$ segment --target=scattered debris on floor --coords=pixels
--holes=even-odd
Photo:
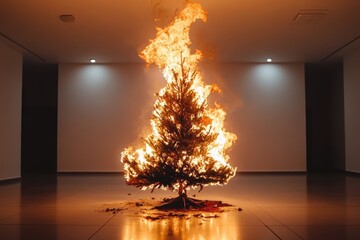
[[[153,221],[167,219],[173,218],[186,219],[190,219],[190,218],[189,214],[175,213],[158,213],[153,216],[150,216],[148,215],[144,217],[145,219]]]
[[[112,212],[114,214],[118,213],[120,211],[124,209],[116,208],[107,208],[106,207],[105,212]]]
[[[114,214],[114,215],[120,212],[121,211],[127,210],[127,208],[111,207],[106,207],[106,208],[99,210],[97,210],[97,212],[108,213]]]
[[[200,213],[199,214],[195,214],[193,215],[194,217],[202,219],[203,218],[219,218],[220,216],[216,214],[214,215],[204,215]]]
[[[207,219],[212,219],[221,218],[221,216],[224,212],[235,211],[243,211],[243,209],[220,201],[205,200],[201,200],[202,207],[195,209],[169,209],[163,210],[155,208],[162,204],[167,203],[173,199],[171,198],[164,198],[159,201],[153,197],[150,199],[139,199],[135,201],[127,201],[108,204],[104,204],[99,212],[105,213],[109,213],[114,215],[118,214],[141,217],[143,220],[150,221],[156,221],[176,219],[187,220],[196,219],[202,221],[198,224],[200,225],[207,221]]]

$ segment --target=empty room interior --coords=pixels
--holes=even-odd
[[[0,240],[35,239],[96,239],[153,240],[182,239],[187,240],[327,239],[360,240],[360,0],[305,0],[293,1],[271,0],[178,0],[88,1],[0,0]]]

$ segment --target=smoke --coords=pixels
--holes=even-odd
[[[236,78],[234,75],[234,66],[231,64],[222,64],[218,62],[213,61],[211,62],[200,63],[200,70],[203,75],[204,82],[208,84],[215,84],[221,89],[220,93],[215,92],[209,95],[209,103],[213,104],[218,102],[225,110],[230,116],[234,112],[244,107],[244,102],[243,98],[239,95],[234,87],[234,82]]]
[[[171,22],[174,20],[175,16],[177,16],[179,12],[183,9],[188,1],[184,0],[151,0],[152,11],[152,15],[156,24],[158,27],[162,27],[166,26]]]
[[[152,115],[154,103],[156,100],[155,92],[156,93],[166,85],[166,82],[163,76],[161,71],[158,67],[154,66],[150,66],[146,67],[144,65],[142,77],[143,75],[141,89],[144,89],[143,96],[141,99],[140,109],[138,109],[138,114],[136,119],[137,125],[135,136],[137,136],[132,143],[130,144],[136,148],[142,147],[144,143],[143,138],[149,135],[152,131],[150,124],[149,125]]]

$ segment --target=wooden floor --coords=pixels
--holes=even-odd
[[[281,174],[239,173],[225,187],[209,186],[199,193],[191,191],[198,199],[221,200],[234,206],[221,213],[204,213],[201,218],[193,212],[185,213],[185,217],[170,217],[154,220],[151,216],[158,216],[148,203],[155,204],[165,197],[175,197],[176,193],[160,190],[153,192],[139,190],[125,184],[122,174],[60,174],[56,176],[36,176],[24,178],[19,182],[0,183],[0,239],[118,239],[134,240],[143,239],[151,240],[168,239],[204,240],[233,239],[351,239],[356,240],[360,239],[360,176],[342,173],[332,174]],[[101,212],[111,205],[122,210],[114,213]],[[141,206],[132,206],[133,203],[147,203]]]

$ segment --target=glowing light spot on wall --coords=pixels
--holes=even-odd
[[[283,91],[285,87],[286,89],[287,83],[286,79],[288,78],[287,75],[286,69],[280,65],[274,64],[260,64],[254,68],[252,72],[251,78],[256,85],[258,85],[259,89],[263,92],[270,92],[274,93],[274,91]]]

